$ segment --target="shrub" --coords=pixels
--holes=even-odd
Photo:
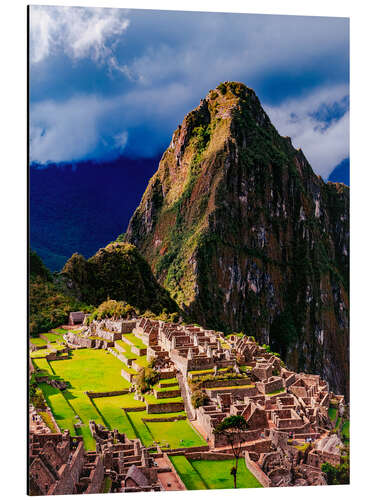
[[[144,393],[151,389],[153,385],[155,385],[160,379],[160,374],[150,367],[142,368],[136,377],[135,382],[141,392]]]
[[[222,93],[220,94],[225,95],[227,90],[225,83],[221,82],[223,83],[220,83],[217,87],[217,89]]]
[[[197,391],[194,391],[191,398],[192,402],[194,408],[199,408],[197,407],[203,406],[209,403],[210,400],[208,396],[204,391],[200,390],[195,390]]]

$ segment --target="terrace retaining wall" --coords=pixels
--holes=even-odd
[[[89,398],[94,398],[109,397],[114,396],[127,394],[130,392],[129,389],[125,389],[123,390],[117,391],[99,392],[95,392],[87,391],[85,392]]]
[[[245,450],[245,462],[246,466],[251,474],[255,475],[254,476],[259,482],[262,486],[266,488],[271,486],[271,481],[269,477],[261,470],[257,463],[251,460],[249,456],[249,452]]]
[[[158,403],[151,403],[151,404],[146,402],[147,410],[148,414],[168,413],[184,411],[185,410],[183,402]]]

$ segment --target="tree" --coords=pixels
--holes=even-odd
[[[216,434],[224,436],[230,444],[232,449],[233,454],[235,458],[235,464],[232,468],[230,473],[233,475],[234,484],[234,488],[237,488],[237,482],[238,462],[240,457],[242,453],[242,445],[245,441],[244,433],[248,427],[247,423],[244,417],[240,415],[231,415],[233,416],[226,417],[223,421],[219,423],[214,431]]]

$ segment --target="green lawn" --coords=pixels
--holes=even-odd
[[[44,333],[43,336],[49,340],[51,342],[57,342],[61,341],[62,343],[63,339],[62,334],[56,333]]]
[[[173,390],[180,390],[180,386],[177,384],[172,386],[162,387],[154,386],[155,389],[159,392],[165,392]]]
[[[142,411],[140,412],[128,412],[127,415],[135,433],[136,437],[140,438],[142,442],[145,446],[152,446],[155,439],[149,430],[148,425],[149,427],[150,422],[142,422],[144,418],[150,419],[155,418],[180,416],[186,416],[185,412],[172,413],[151,415],[146,412],[148,411]],[[165,426],[166,422],[158,423]]]
[[[33,352],[31,352],[30,357],[32,358],[41,357],[45,357],[53,351],[52,349],[41,349]]]
[[[133,359],[137,357],[132,351],[131,353],[131,345],[130,345],[122,340],[118,340],[114,343],[117,344],[126,352],[122,352],[123,355],[129,359]]]
[[[40,359],[36,359],[32,360],[32,362],[35,368],[39,368],[38,369],[47,371],[50,374],[52,374],[52,372],[48,361],[44,358]]]
[[[209,489],[226,489],[233,488],[233,477],[230,473],[231,469],[234,464],[234,459],[228,460],[209,460],[197,460],[191,461],[192,466],[204,480],[204,481]],[[237,488],[261,488],[262,486],[259,482],[250,472],[246,466],[245,461],[242,457],[239,461],[237,477]]]
[[[189,461],[183,456],[169,456],[170,459],[188,490],[211,489],[229,489],[233,488],[233,476],[229,473],[234,463],[234,459],[224,460],[197,460]],[[237,488],[261,488],[262,486],[258,481],[248,470],[245,464],[245,461],[242,457],[239,461],[237,480]]]
[[[46,340],[45,340],[41,338],[37,337],[38,338],[30,338],[30,343],[37,346],[46,346],[47,344]]]
[[[194,430],[188,420],[178,420],[171,422],[146,422],[149,431],[152,436],[154,441],[159,442],[163,447],[163,444],[168,443],[171,449],[176,448],[199,446],[203,446],[207,444],[205,440]]]
[[[41,383],[40,387],[46,400],[48,405],[51,409],[55,418],[56,422],[62,431],[65,429],[69,429],[72,435],[75,435],[74,425],[75,421],[74,419],[75,413],[69,405],[61,391],[45,383]]]
[[[77,434],[78,436],[82,436],[83,438],[85,449],[91,451],[95,451],[96,449],[96,442],[92,435],[88,424],[83,425],[77,429]]]
[[[100,414],[105,425],[112,429],[116,429],[120,432],[126,434],[128,438],[133,439],[137,437],[129,419],[127,415],[122,408],[137,407],[143,407],[145,406],[143,402],[134,400],[133,394],[128,394],[124,395],[98,398],[93,399],[93,403],[96,407],[99,414]]]
[[[171,461],[183,482],[188,490],[203,490],[208,488],[203,480],[196,470],[192,467],[191,463],[187,460],[185,456],[169,456]]]
[[[67,333],[67,330],[66,330],[62,328],[56,328],[51,331],[59,334],[63,334]]]
[[[123,335],[126,339],[130,341],[135,347],[147,349],[147,347],[142,341],[142,340],[137,337],[132,333],[127,334],[129,333]]]
[[[140,369],[143,368],[147,367],[149,364],[149,362],[147,360],[147,356],[145,355],[139,357],[135,356],[136,359],[135,359],[134,363],[138,365]]]
[[[53,433],[59,432],[59,429],[56,429],[56,428],[49,412],[45,411],[39,411],[39,414],[42,418],[44,422],[52,432]]]
[[[337,415],[337,411],[339,411],[335,408],[331,407],[328,410],[328,415],[332,423],[333,423],[336,421]]]
[[[145,400],[150,404],[156,404],[167,403],[176,402],[180,403],[184,401],[183,400],[182,397],[166,398],[161,399],[157,399],[153,394],[146,394],[145,396]]]
[[[49,365],[54,373],[71,384],[63,393],[52,388],[55,392],[50,405],[60,429],[67,428],[74,434],[75,415],[79,416],[84,425],[80,431],[84,439],[86,449],[96,449],[88,426],[89,420],[95,420],[96,423],[105,425],[100,412],[84,391],[101,392],[126,389],[130,384],[119,375],[124,364],[106,351],[90,349],[73,350],[69,359],[64,360],[51,361]],[[39,360],[33,360],[38,367],[46,369],[46,365]]]
[[[169,379],[161,379],[158,384],[161,387],[165,385],[170,384],[177,385],[178,383],[178,382],[176,378],[173,378]]]
[[[342,434],[344,438],[344,440],[349,440],[350,436],[349,431],[349,420],[345,420],[342,427]]]
[[[73,389],[79,391],[86,391],[101,392],[115,390],[122,390],[131,386],[121,375],[121,370],[124,364],[108,352],[98,349],[80,349],[71,351],[70,359],[61,361],[51,361],[51,365],[55,373],[71,383]]]

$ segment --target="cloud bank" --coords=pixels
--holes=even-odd
[[[104,9],[37,7],[31,7],[30,132],[31,160],[43,163],[105,157],[121,152],[135,156],[151,156],[159,153],[169,144],[171,135],[186,113],[199,104],[199,100],[222,81],[229,80],[241,81],[255,90],[280,133],[291,136],[295,146],[302,148],[315,171],[325,177],[348,153],[348,57],[349,24],[347,19],[308,17]]]
[[[326,179],[336,165],[349,156],[349,121],[348,98],[349,90],[347,86],[340,86],[321,89],[304,98],[287,100],[277,107],[265,107],[271,120],[281,135],[290,136],[295,147],[301,148],[316,173]]]

